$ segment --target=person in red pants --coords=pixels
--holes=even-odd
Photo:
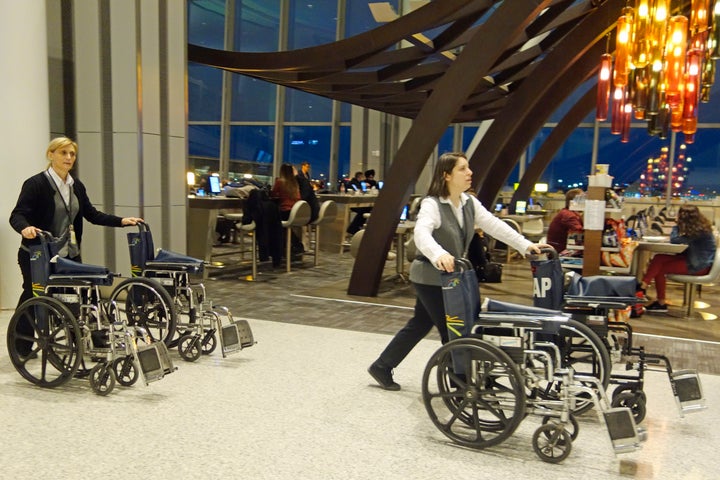
[[[653,257],[641,282],[640,289],[644,293],[648,285],[654,281],[656,292],[656,300],[646,307],[647,311],[661,313],[668,312],[666,301],[666,274],[703,275],[708,273],[713,262],[717,246],[711,223],[699,210],[697,206],[681,206],[678,212],[676,225],[672,229],[670,241],[676,244],[687,244],[688,248],[681,254],[676,255],[658,254]]]

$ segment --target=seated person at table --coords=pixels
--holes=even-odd
[[[365,223],[365,214],[372,212],[372,207],[356,207],[351,209],[356,214],[345,232],[349,233],[347,234],[353,235],[361,229]],[[348,191],[352,192],[353,190],[357,190],[358,192],[362,192],[362,186],[361,184],[364,180],[363,172],[358,171],[348,183]]]
[[[670,243],[687,244],[688,248],[682,254],[656,254],[652,259],[640,284],[640,292],[645,295],[645,290],[651,282],[655,281],[656,300],[646,307],[648,312],[668,312],[666,301],[666,274],[703,275],[708,273],[714,260],[717,247],[711,223],[699,210],[697,206],[683,205],[678,211],[676,224],[671,231]]]
[[[576,188],[568,191],[565,196],[565,207],[556,214],[549,225],[547,233],[547,243],[551,245],[559,253],[566,249],[568,233],[583,230],[583,221],[579,212],[569,210],[570,202],[577,196],[583,193],[583,190]]]
[[[276,179],[271,191],[271,197],[277,201],[280,212],[280,216],[283,221],[288,220],[290,213],[294,204],[301,199],[300,192],[300,188],[296,176],[297,172],[291,164],[282,164],[280,170],[280,176]],[[291,239],[292,253],[302,253],[304,248],[299,237],[293,231]]]
[[[302,171],[295,176],[298,183],[301,199],[306,201],[309,205],[311,209],[311,216],[310,220],[311,222],[316,220],[319,213],[319,205],[317,197],[308,177]],[[307,162],[303,162],[303,167],[304,167]]]
[[[355,173],[354,177],[347,182],[347,186],[348,192],[352,193],[352,191],[362,191],[362,181],[364,181],[364,177],[363,172],[359,171]]]
[[[367,189],[373,188],[373,187],[377,188],[377,181],[374,179],[375,175],[375,171],[374,169],[370,169],[365,172],[365,182],[367,186]]]

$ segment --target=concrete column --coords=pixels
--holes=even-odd
[[[101,210],[121,216],[141,216],[150,224],[157,247],[184,252],[186,247],[186,195],[185,170],[187,162],[185,65],[186,57],[185,3],[166,0],[153,0],[113,2],[83,0],[74,3],[76,85],[78,142],[80,146],[79,171],[94,204]],[[129,229],[108,229],[88,226],[83,242],[83,261],[105,265],[126,276],[130,272],[126,235]]]
[[[49,140],[49,112],[46,19],[45,1],[30,1],[0,0],[0,10],[3,14],[3,26],[0,30],[0,61],[4,73],[0,78],[0,129],[3,133],[4,143],[4,188],[0,190],[0,220],[3,226],[0,230],[0,264],[2,268],[0,275],[0,309],[14,309],[21,291],[21,277],[17,262],[17,252],[21,238],[8,224],[9,215],[16,203],[23,180],[42,170],[46,166],[45,150]]]

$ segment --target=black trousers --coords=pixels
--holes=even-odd
[[[438,329],[443,344],[448,342],[448,334],[445,317],[445,310],[441,287],[421,284],[413,284],[416,292],[416,300],[413,317],[406,324],[395,336],[381,354],[379,358],[380,363],[389,368],[396,368],[410,352],[418,342],[424,338],[434,326]]]
[[[30,257],[30,253],[21,248],[18,251],[17,261],[20,268],[23,280],[22,285],[22,291],[16,309],[25,301],[33,297]],[[26,317],[21,317],[17,323],[15,331],[19,334],[30,336],[34,335],[33,329]],[[29,354],[32,349],[33,342],[25,340],[16,340],[16,348],[18,353],[23,356]],[[78,256],[71,259],[80,263],[81,257]]]
[[[304,252],[304,247],[301,238],[296,235],[292,228],[283,230],[289,230],[291,237],[291,250],[293,255],[300,254]],[[285,211],[280,211],[280,217],[282,221],[287,221],[290,215],[290,210]],[[283,243],[285,240],[285,236],[288,232],[283,232]]]
[[[33,296],[32,291],[32,282],[30,268],[30,253],[22,249],[18,250],[17,260],[21,271],[23,281],[22,284],[22,291],[17,307],[25,301]]]
[[[360,230],[361,230],[366,221],[364,214],[372,212],[372,207],[358,207],[350,209],[356,214],[353,218],[346,231],[348,234],[353,235]]]

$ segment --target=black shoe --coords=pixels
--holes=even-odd
[[[665,304],[661,304],[657,301],[655,301],[646,307],[646,311],[648,312],[657,313],[667,313],[669,310],[667,305]]]
[[[392,374],[392,369],[382,366],[377,360],[368,368],[368,372],[384,390],[397,391],[401,389],[400,385],[393,381]]]

